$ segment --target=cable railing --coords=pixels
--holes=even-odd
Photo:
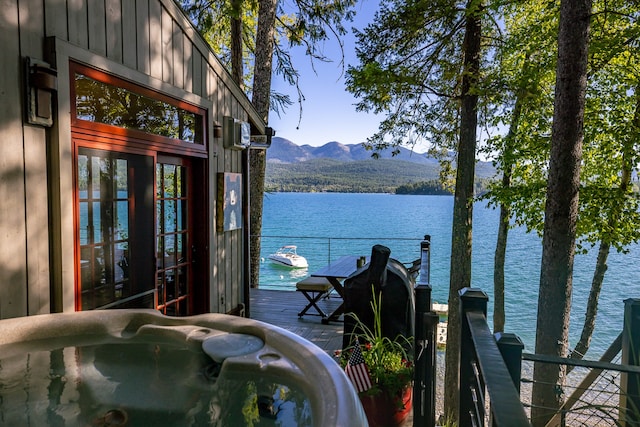
[[[303,243],[311,244],[301,251],[307,257],[317,257],[324,265],[339,256],[357,253],[368,255],[373,244],[384,244],[388,246],[395,241],[399,244],[392,246],[392,257],[404,262],[408,262],[416,258],[419,253],[419,245],[415,244],[423,240],[423,236],[411,237],[345,237],[323,236],[302,236],[280,235],[261,235],[263,251],[265,253],[276,249],[280,246],[286,244],[295,244],[299,246]]]
[[[554,414],[546,424],[548,426],[606,426],[639,425],[627,422],[633,418],[633,410],[621,407],[620,400],[622,390],[620,385],[621,371],[628,368],[618,366],[610,367],[606,369],[593,367],[589,368],[579,367],[573,370],[568,376],[564,385],[556,388],[561,395],[565,396],[564,404],[558,410],[554,408],[546,408],[535,405],[531,402],[531,392],[533,385],[533,381],[531,377],[535,357],[523,354],[522,401],[529,414],[533,407],[540,409],[546,409]],[[564,364],[562,360],[554,362],[537,360],[537,363],[547,363]]]
[[[625,299],[624,327],[622,332],[598,361],[573,359],[546,355],[522,353],[523,345],[514,334],[491,334],[486,321],[486,294],[478,289],[464,288],[460,294],[461,332],[460,355],[460,426],[504,425],[511,426],[540,425],[540,420],[530,419],[533,406],[531,399],[533,384],[533,364],[540,363],[573,366],[563,386],[551,385],[559,393],[564,404],[558,409],[535,406],[537,413],[546,411],[546,427],[585,426],[640,426],[640,299]]]
[[[531,378],[534,363],[541,363],[563,365],[573,367],[564,384],[560,387],[553,385],[561,395],[568,395],[559,410],[536,406],[525,398],[525,406],[530,410],[535,408],[541,412],[548,410],[555,413],[545,425],[550,426],[640,426],[640,299],[625,299],[623,330],[598,361],[572,359],[545,355],[523,354],[524,365],[523,386],[530,390],[534,384]],[[528,398],[532,393],[529,392],[524,395]]]

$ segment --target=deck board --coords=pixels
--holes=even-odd
[[[251,289],[250,310],[250,318],[280,327],[296,334],[312,342],[329,354],[333,356],[335,351],[342,348],[343,322],[331,322],[327,325],[322,324],[320,316],[311,314],[315,310],[311,309],[302,318],[298,317],[298,313],[303,309],[307,302],[302,293],[294,291],[284,291],[260,289]],[[330,313],[341,304],[342,300],[339,296],[332,294],[330,298],[322,299],[318,304],[326,313]]]

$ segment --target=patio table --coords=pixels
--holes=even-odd
[[[344,313],[344,288],[341,282],[343,280],[358,270],[357,264],[360,257],[353,255],[347,255],[330,262],[328,265],[310,274],[313,277],[323,277],[327,279],[336,291],[343,299],[343,303],[328,316],[322,318],[322,323],[327,324],[331,321],[338,321],[340,316]],[[368,256],[367,261],[368,263],[369,257]]]

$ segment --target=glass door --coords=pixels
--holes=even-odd
[[[190,169],[186,160],[177,158],[159,158],[156,167],[156,228],[157,232],[156,249],[157,258],[156,281],[157,309],[168,315],[186,315],[191,313],[192,253],[194,247],[190,230],[190,220],[191,209],[188,191]]]
[[[168,315],[180,316],[206,312],[208,299],[206,254],[208,230],[206,226],[206,191],[195,191],[191,186],[198,182],[204,182],[204,163],[186,158],[116,152],[79,147],[77,158],[77,271],[76,310],[115,308],[154,308]],[[194,283],[202,284],[195,290],[198,296],[194,298]],[[199,220],[193,220],[194,215],[198,215]],[[193,225],[199,226],[196,233]]]
[[[153,157],[79,148],[77,160],[77,203],[79,255],[79,281],[76,302],[77,310],[88,310],[102,308],[153,308],[153,207],[143,202],[153,195]]]

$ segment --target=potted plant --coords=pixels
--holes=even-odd
[[[413,363],[411,355],[412,339],[400,335],[394,339],[387,338],[382,333],[381,310],[381,294],[376,295],[374,290],[371,304],[374,316],[373,328],[368,328],[355,314],[347,314],[353,317],[356,323],[355,342],[343,351],[337,352],[342,366],[356,388],[368,418],[370,426],[399,426],[407,419],[412,406]]]

